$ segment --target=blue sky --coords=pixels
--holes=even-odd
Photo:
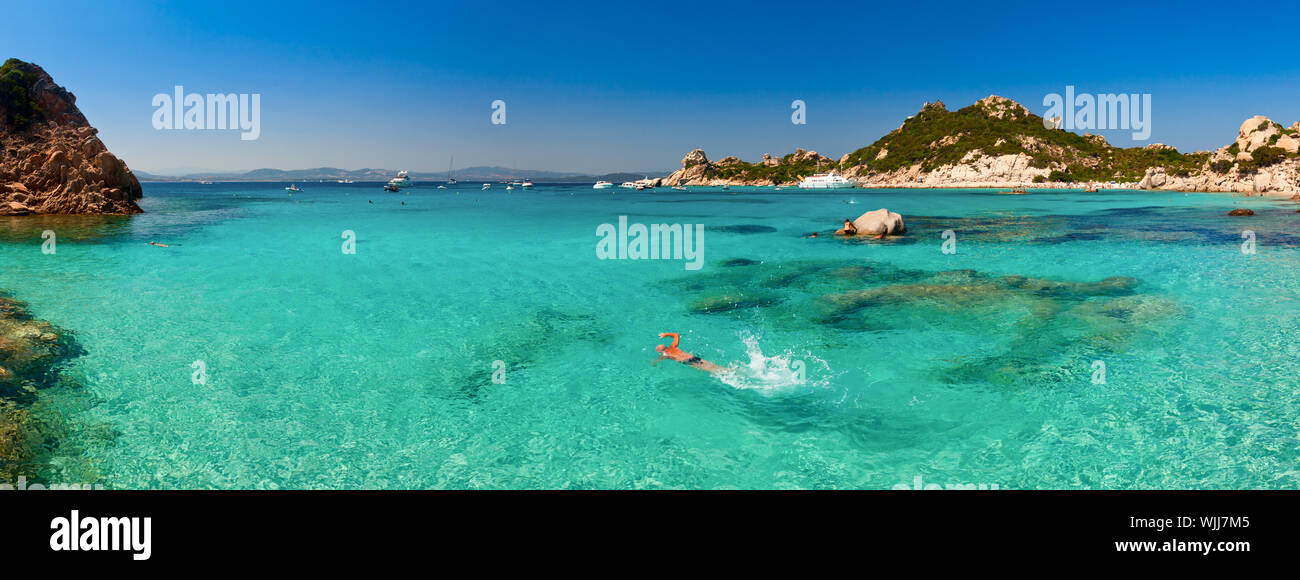
[[[1043,97],[1072,85],[1081,93],[1151,93],[1152,138],[1186,151],[1230,143],[1243,119],[1262,113],[1288,126],[1300,118],[1300,59],[1286,32],[1300,10],[1294,3],[1262,4],[1183,2],[1146,7],[1131,3],[953,2],[815,3],[599,2],[556,5],[540,2],[154,2],[52,2],[7,5],[0,58],[16,57],[39,64],[72,93],[107,145],[133,168],[156,172],[333,166],[444,171],[452,154],[457,164],[590,172],[674,169],[688,150],[702,146],[712,159],[732,154],[748,159],[805,148],[836,156],[869,144],[901,123],[927,100],[942,99],[953,110],[993,93],[1015,99],[1041,115]],[[261,93],[261,139],[243,142],[235,132],[154,130],[152,97],[177,86],[199,93]],[[807,102],[807,125],[792,125],[790,103],[797,98]],[[506,101],[507,124],[491,125],[492,101]],[[1132,145],[1126,131],[1102,131],[1115,144]]]

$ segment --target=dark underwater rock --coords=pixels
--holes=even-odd
[[[739,293],[710,296],[696,300],[690,304],[689,310],[694,313],[714,313],[749,308],[774,305],[781,301],[781,297],[775,294],[763,292],[743,292]]]

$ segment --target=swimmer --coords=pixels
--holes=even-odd
[[[150,243],[149,241],[149,245],[151,245],[159,247],[165,247],[163,248],[169,247],[169,245],[151,241]]]
[[[678,333],[660,333],[660,338],[672,336],[672,341],[670,345],[666,346],[662,345],[657,345],[655,349],[661,355],[651,364],[654,365],[666,358],[712,373],[725,370],[715,364],[683,351],[678,348],[680,338]]]

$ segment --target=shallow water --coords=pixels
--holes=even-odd
[[[543,185],[531,191],[417,188],[391,195],[372,184],[308,184],[290,197],[280,184],[145,184],[144,215],[127,218],[0,218],[0,286],[28,303],[33,314],[73,332],[84,352],[63,369],[74,385],[42,393],[68,420],[64,454],[51,460],[48,478],[75,477],[68,465],[89,466],[108,488],[887,488],[916,482],[1027,488],[1292,488],[1300,485],[1297,378],[1300,374],[1300,236],[1295,202],[1167,192],[1047,192],[1021,196],[958,190],[775,191],[766,189],[637,192]],[[623,215],[632,223],[704,224],[704,268],[691,272],[681,260],[598,260],[596,228]],[[827,235],[844,219],[882,206],[905,215],[911,232],[900,239],[846,242]],[[668,361],[652,367],[659,332],[682,332],[682,348],[731,369],[716,377]],[[44,229],[58,233],[57,255],[40,252]],[[1242,254],[1242,229],[1255,231],[1258,253]],[[944,254],[942,231],[956,232],[957,254]],[[356,232],[356,255],[342,253],[344,230]],[[207,384],[195,384],[193,362],[204,361]],[[1254,217],[1226,217],[1232,207],[1251,207]],[[1105,384],[1094,384],[1096,360],[1105,364]]]

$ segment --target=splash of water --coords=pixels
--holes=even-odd
[[[763,353],[757,336],[747,333],[740,336],[745,345],[748,361],[744,363],[734,363],[715,375],[720,381],[736,389],[755,390],[770,394],[795,391],[810,387],[826,386],[830,379],[829,366],[825,361],[806,352],[798,353],[788,349],[782,352],[769,356]]]

